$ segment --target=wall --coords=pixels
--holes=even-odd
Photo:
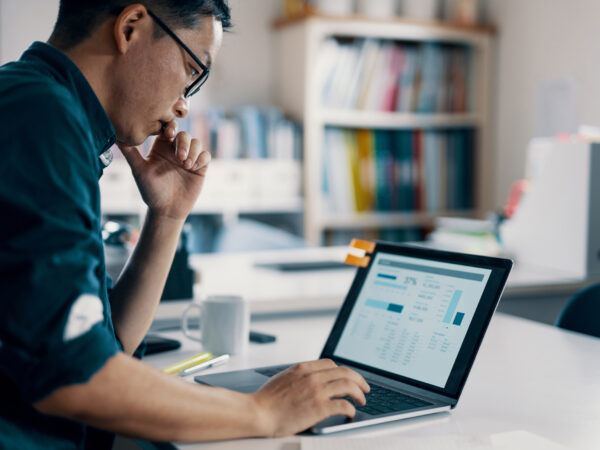
[[[58,11],[58,0],[0,0],[0,63],[16,60],[29,46],[35,40],[46,41],[51,34]]]
[[[194,98],[192,108],[200,108],[210,104],[216,104],[226,107],[230,107],[246,104],[268,105],[274,103],[274,63],[273,59],[274,45],[271,23],[281,12],[281,0],[229,0],[232,11],[233,30],[224,36],[223,46],[205,89],[198,94],[198,99]]]
[[[534,110],[536,90],[539,83],[559,79],[571,79],[575,82],[577,114],[580,123],[600,125],[600,28],[596,18],[600,16],[600,2],[595,0],[489,0],[488,13],[490,20],[499,27],[496,70],[497,89],[495,93],[496,117],[496,173],[495,188],[497,205],[501,205],[506,197],[512,182],[524,175],[525,148],[534,130]]]
[[[202,93],[193,98],[192,108],[200,108],[210,104],[217,104],[227,107],[250,103],[264,105],[274,102],[273,59],[273,42],[270,23],[279,15],[281,8],[281,0],[230,0],[234,25],[233,31],[226,34],[221,52],[215,63],[211,77]],[[0,63],[18,59],[22,52],[35,40],[46,41],[50,35],[57,15],[59,0],[0,0]]]

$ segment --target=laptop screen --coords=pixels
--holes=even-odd
[[[490,269],[471,267],[379,252],[377,253],[357,298],[333,355],[439,387],[445,386],[491,272]]]

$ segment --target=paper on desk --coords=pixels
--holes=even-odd
[[[396,450],[400,448],[414,450],[511,450],[515,449],[540,450],[566,450],[566,448],[542,437],[526,431],[512,431],[486,436],[475,436],[453,435],[420,438],[396,436],[388,436],[364,438],[323,438],[317,437],[301,439],[301,450]]]
[[[491,435],[490,438],[493,450],[506,450],[518,448],[523,448],[529,450],[567,450],[567,448],[540,436],[523,430],[519,430]]]

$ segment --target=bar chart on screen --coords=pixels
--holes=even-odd
[[[344,330],[335,351],[335,355],[372,366],[376,366],[393,373],[418,379],[439,386],[444,386],[463,341],[490,274],[490,270],[422,260],[401,256],[378,253],[375,258],[349,318],[349,326]]]

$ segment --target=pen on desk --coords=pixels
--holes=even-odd
[[[208,361],[203,362],[196,365],[188,368],[179,372],[179,376],[184,377],[206,369],[218,366],[223,364],[228,361],[230,356],[227,353],[222,355],[214,358]]]
[[[186,359],[175,363],[168,366],[162,369],[162,372],[169,374],[176,374],[188,368],[197,366],[199,364],[207,361],[211,359],[213,355],[209,352],[204,352]]]

